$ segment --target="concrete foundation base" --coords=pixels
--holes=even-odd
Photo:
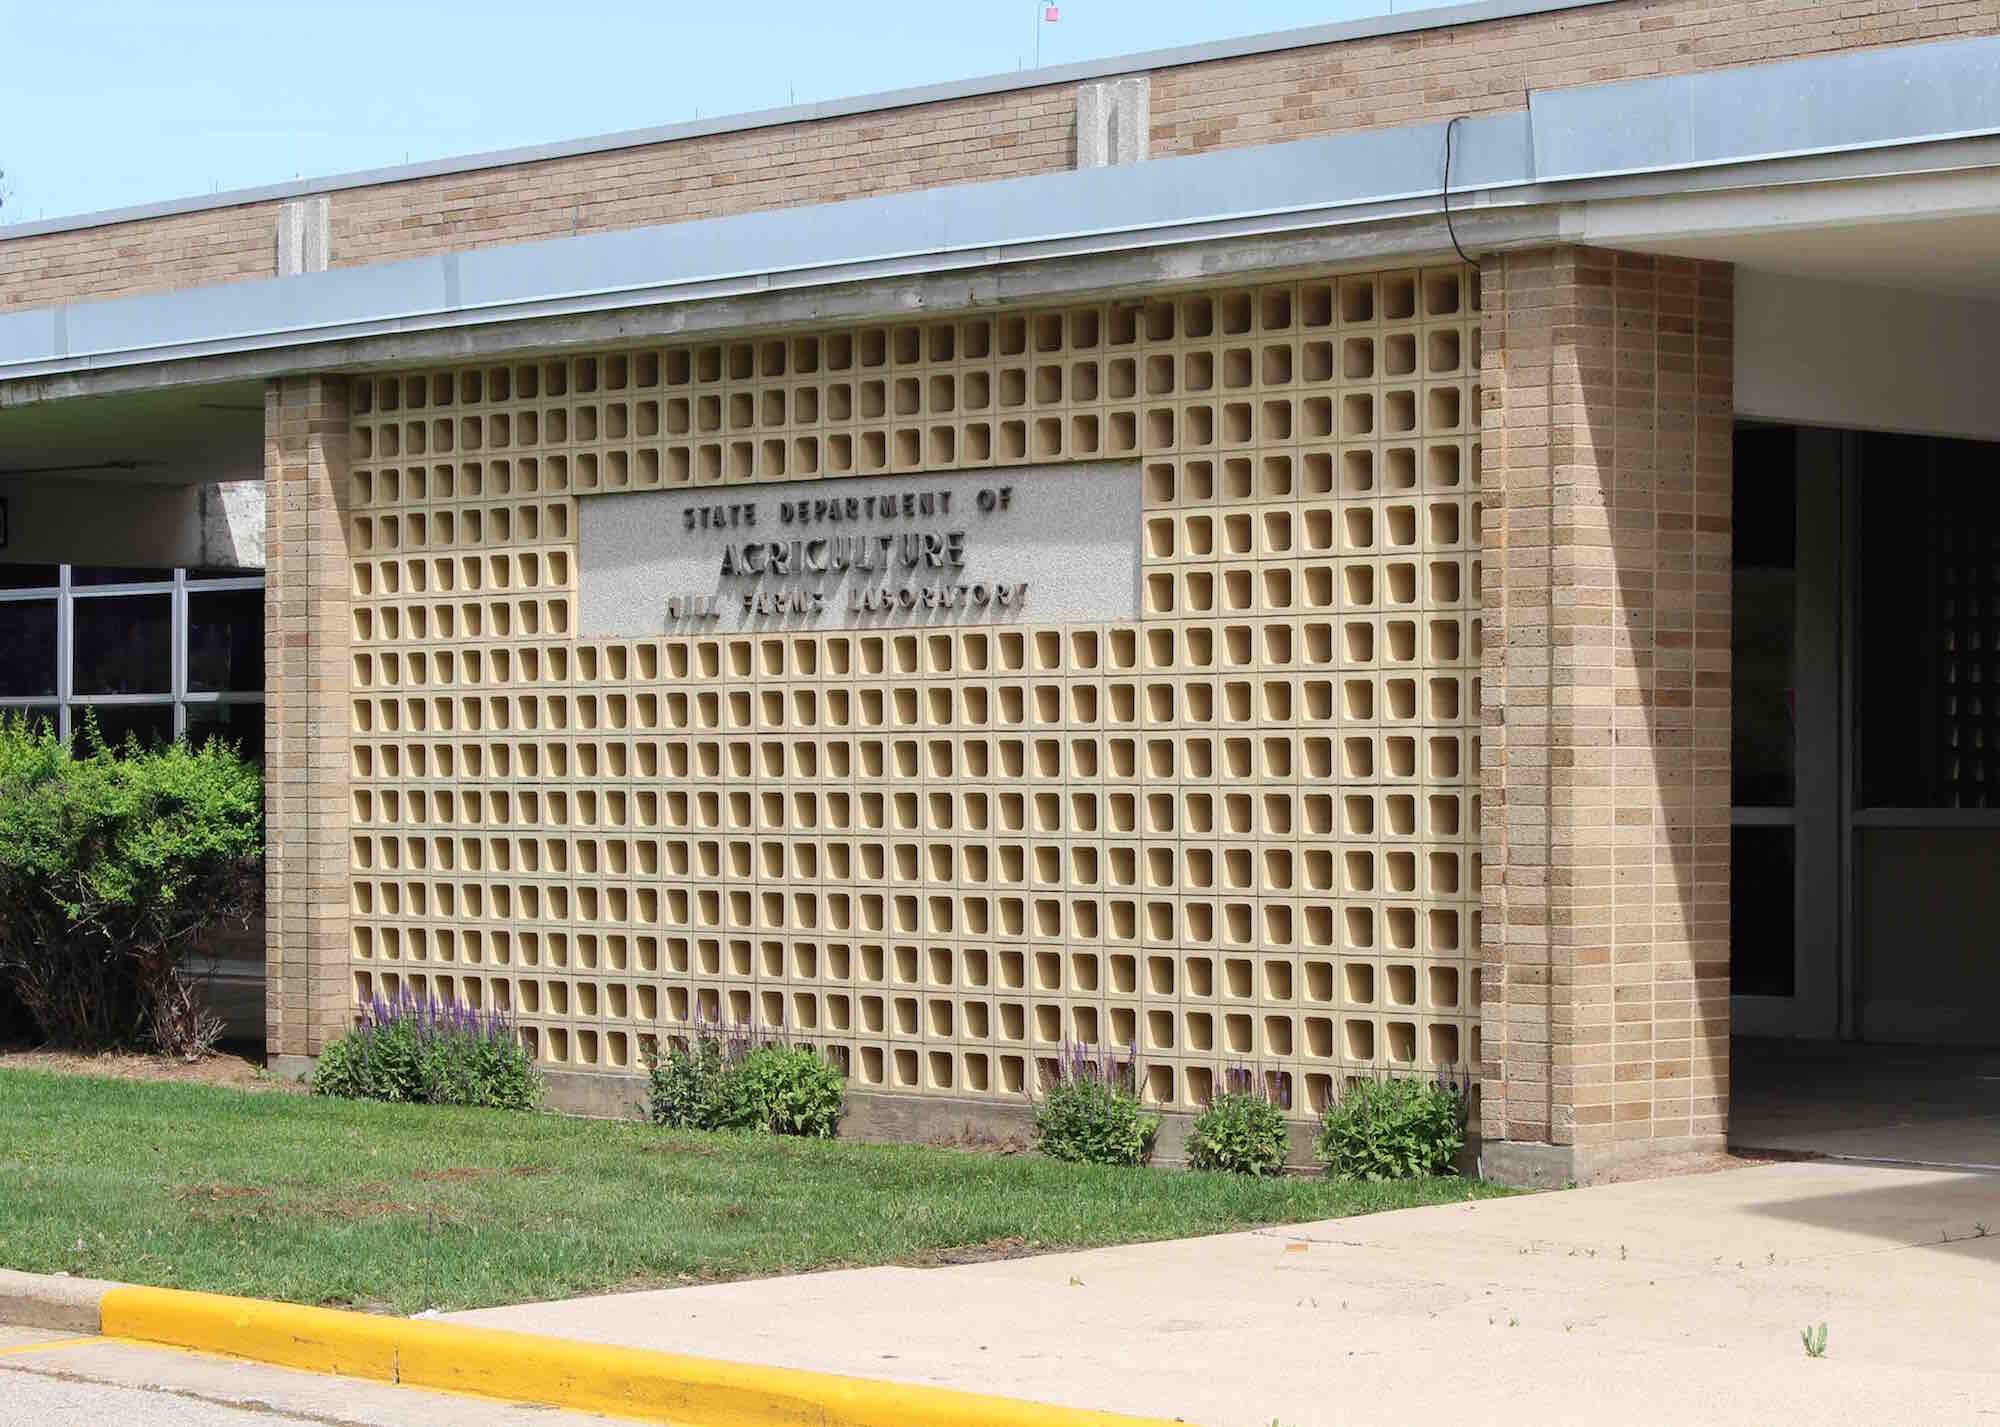
[[[1476,1156],[1476,1175],[1489,1181],[1528,1188],[1552,1188],[1589,1183],[1615,1167],[1643,1159],[1697,1152],[1719,1152],[1725,1149],[1725,1136],[1714,1135],[1648,1140],[1605,1146],[1559,1145],[1535,1142],[1489,1141],[1472,1148]]]
[[[849,1088],[839,1136],[865,1142],[921,1144],[982,1150],[1024,1151],[1031,1146],[1035,1107],[1028,1099],[1002,1101],[911,1095]],[[543,1071],[550,1088],[546,1106],[561,1113],[592,1118],[633,1119],[645,1117],[646,1080],[640,1075]],[[1185,1168],[1194,1115],[1165,1112],[1150,1162],[1156,1168]],[[1312,1151],[1319,1128],[1314,1121],[1289,1124],[1288,1169],[1294,1173],[1321,1173]],[[1510,1184],[1557,1185],[1578,1176],[1566,1172],[1554,1178],[1536,1177],[1516,1168],[1517,1159],[1508,1158],[1504,1175],[1488,1165],[1486,1175]],[[289,1079],[309,1079],[313,1066],[312,1057],[276,1054],[267,1063],[272,1074]],[[1470,1178],[1481,1173],[1482,1145],[1474,1134],[1460,1155],[1455,1172]],[[1567,1147],[1502,1145],[1506,1151],[1548,1151]]]
[[[963,1145],[969,1148],[1026,1148],[1030,1140],[1034,1112],[1027,1102],[1000,1102],[893,1094],[849,1089],[841,1137],[864,1141]],[[547,1108],[569,1115],[609,1119],[638,1119],[645,1115],[646,1083],[644,1076],[544,1070],[549,1086]],[[309,1078],[314,1064],[313,1057],[275,1054],[267,1063],[272,1074],[289,1079]],[[1171,1148],[1176,1160],[1184,1159],[1188,1116],[1173,1116],[1161,1135],[1161,1150]]]
[[[840,1136],[861,1141],[959,1146],[972,1149],[1026,1149],[1031,1143],[1035,1107],[1027,1098],[1002,1101],[889,1093],[849,1088]],[[555,1071],[545,1072],[550,1083],[549,1107],[569,1113],[605,1117],[632,1117],[644,1114],[645,1083],[643,1077]],[[1150,1163],[1159,1168],[1185,1168],[1194,1115],[1165,1112]],[[1316,1123],[1291,1123],[1288,1165],[1295,1172],[1319,1172],[1313,1153]],[[1472,1174],[1477,1148],[1461,1159],[1460,1173]]]
[[[313,1057],[297,1055],[269,1055],[265,1067],[274,1076],[284,1079],[304,1081],[310,1078],[315,1063]]]

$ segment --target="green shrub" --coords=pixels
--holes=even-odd
[[[415,1049],[410,1037],[399,1033],[367,1034],[358,1028],[325,1045],[313,1065],[310,1083],[313,1094],[341,1098],[413,1103],[420,1101]]]
[[[1136,1066],[1104,1056],[1094,1060],[1079,1050],[1066,1055],[1061,1067],[1048,1078],[1035,1113],[1033,1136],[1037,1150],[1061,1161],[1110,1165],[1140,1165],[1150,1156],[1160,1125],[1160,1118],[1143,1110],[1136,1096]]]
[[[1190,1132],[1188,1147],[1189,1162],[1193,1168],[1262,1176],[1282,1174],[1288,1157],[1290,1141],[1284,1111],[1259,1092],[1241,1087],[1216,1096],[1196,1118]]]
[[[692,1036],[672,1042],[665,1051],[647,1050],[649,1119],[668,1128],[707,1130],[752,1128],[756,1122],[755,1109],[748,1096],[748,1084],[735,1072],[750,1048],[747,1037],[724,1033],[722,1026],[698,1022]]]
[[[775,1134],[826,1138],[833,1137],[844,1110],[844,1076],[817,1051],[781,1046],[768,1046],[752,1051],[736,1069],[759,1125]]]
[[[1362,1079],[1325,1111],[1315,1146],[1316,1157],[1335,1174],[1379,1181],[1451,1174],[1464,1143],[1470,1083],[1459,1085],[1444,1077],[1435,1081],[1411,1078]]]
[[[832,1137],[844,1110],[844,1079],[840,1071],[815,1050],[774,1045],[755,1047],[747,1033],[732,1027],[703,1022],[687,1037],[648,1055],[648,1114],[652,1122],[675,1129],[724,1130],[760,1129],[783,1135]]]
[[[418,1000],[406,992],[393,1000],[376,999],[364,1010],[362,1024],[324,1048],[315,1066],[312,1081],[313,1093],[344,1098],[526,1110],[538,1106],[547,1088],[512,1027],[503,1017],[433,1000]]]
[[[260,772],[226,744],[106,747],[91,723],[77,741],[59,738],[47,723],[0,719],[0,977],[48,1042],[87,1049],[139,1043],[192,1059],[209,1049],[222,1026],[206,1009],[192,964],[210,934],[229,921],[244,925],[262,897],[263,791]]]

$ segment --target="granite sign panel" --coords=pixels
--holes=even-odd
[[[627,637],[655,634],[1023,622],[1072,623],[1135,619],[1139,612],[1141,482],[1137,462],[1099,462],[972,472],[928,473],[586,496],[579,499],[579,629],[584,636]]]

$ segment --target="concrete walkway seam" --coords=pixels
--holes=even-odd
[[[117,1286],[102,1294],[100,1331],[108,1337],[244,1358],[279,1366],[693,1427],[902,1427],[921,1422],[933,1427],[1168,1427],[1163,1420],[1078,1410],[943,1389],[698,1358],[435,1321],[400,1318],[177,1290]]]
[[[88,1335],[11,1345],[0,1348],[0,1358],[53,1351],[75,1347],[100,1344],[106,1341],[102,1335]]]

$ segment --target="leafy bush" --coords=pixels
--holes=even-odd
[[[364,1010],[361,1024],[324,1048],[313,1070],[313,1093],[344,1098],[526,1110],[538,1106],[547,1088],[510,1023],[500,1015],[403,993],[391,1002],[378,997]]]
[[[1036,1108],[1033,1136],[1037,1149],[1056,1160],[1109,1165],[1140,1165],[1150,1156],[1160,1125],[1160,1118],[1143,1110],[1136,1096],[1137,1070],[1134,1061],[1118,1061],[1107,1053],[1094,1058],[1080,1046],[1068,1050],[1058,1068],[1045,1079],[1041,1100]]]
[[[1332,1173],[1378,1181],[1450,1174],[1463,1147],[1470,1090],[1469,1079],[1456,1083],[1446,1076],[1433,1081],[1414,1078],[1363,1079],[1325,1111],[1314,1152]]]
[[[1230,1089],[1212,1099],[1192,1124],[1188,1144],[1189,1162],[1193,1168],[1261,1176],[1282,1174],[1288,1157],[1290,1141],[1283,1108],[1252,1086],[1250,1073],[1233,1070],[1229,1076]]]
[[[48,1042],[87,1049],[142,1043],[193,1060],[211,1047],[222,1026],[206,1009],[190,964],[209,935],[228,921],[244,926],[261,897],[263,794],[260,772],[227,744],[106,747],[91,723],[77,741],[60,739],[47,723],[0,719],[0,977]]]
[[[749,1039],[719,1026],[699,1021],[692,1036],[672,1042],[664,1052],[649,1050],[647,1056],[649,1076],[648,1110],[651,1121],[669,1128],[711,1130],[752,1128],[756,1122],[755,1109],[749,1098],[747,1082],[736,1072],[750,1048]]]
[[[840,1071],[817,1051],[772,1044],[757,1046],[743,1029],[712,1022],[697,1022],[692,1034],[648,1055],[649,1084],[648,1113],[653,1122],[670,1128],[710,1130],[759,1129],[782,1135],[832,1137],[844,1110],[844,1079]]]
[[[774,1045],[753,1050],[735,1071],[743,1083],[758,1124],[775,1134],[827,1138],[834,1135],[844,1110],[844,1077],[817,1051]]]

